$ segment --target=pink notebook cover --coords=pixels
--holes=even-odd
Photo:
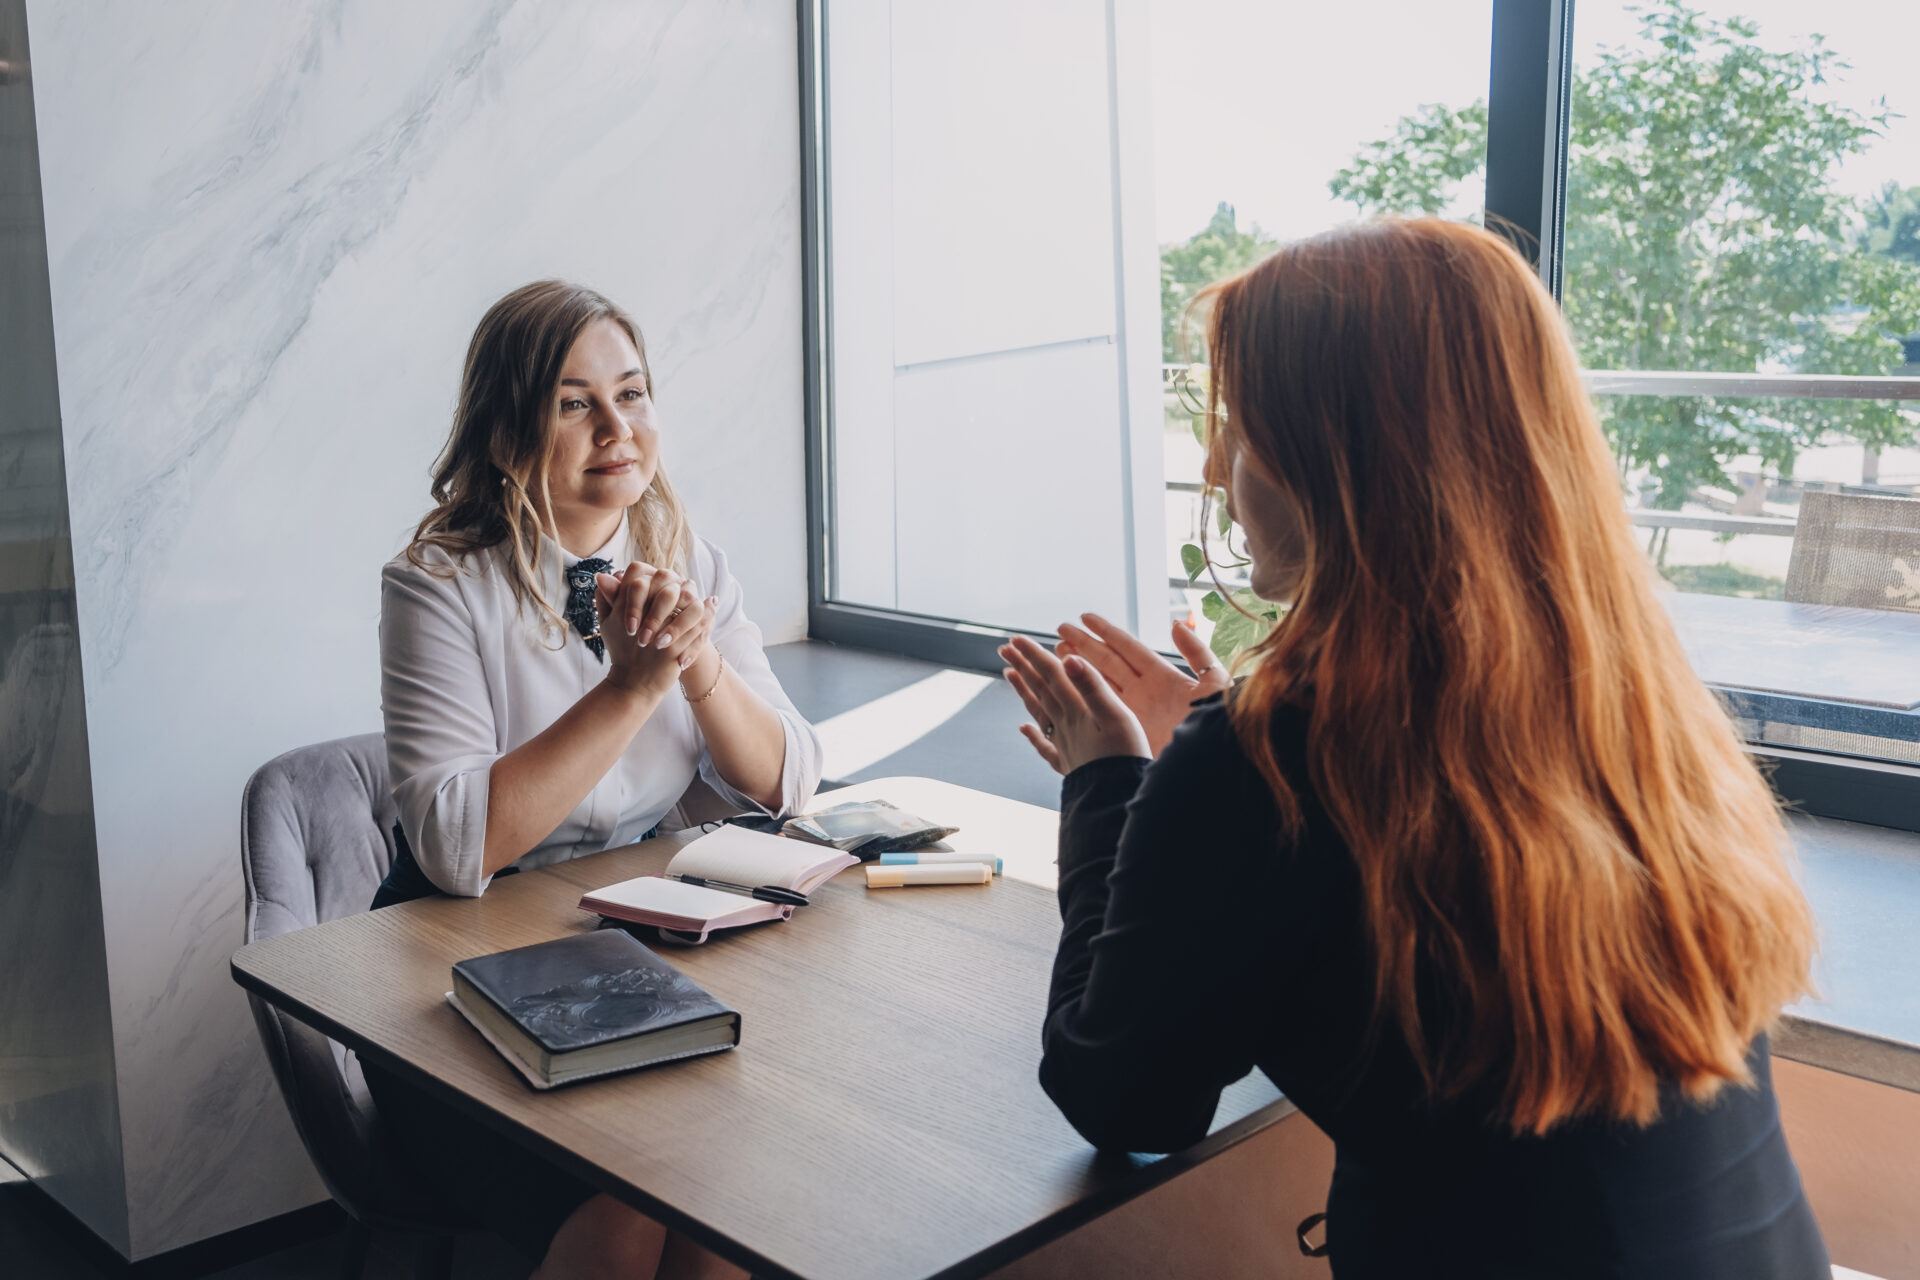
[[[697,943],[713,930],[791,918],[795,907],[763,901],[730,891],[689,884],[650,874],[617,883],[582,896],[579,907],[609,919],[661,928],[682,936],[673,940]],[[839,871],[858,862],[856,857],[828,848],[735,827],[723,827],[686,845],[669,863],[666,871],[724,880],[745,885],[774,885],[809,893]]]
[[[690,933],[706,932],[791,917],[793,906],[760,901],[736,893],[683,884],[654,874],[619,883],[582,896],[579,907],[610,919]]]

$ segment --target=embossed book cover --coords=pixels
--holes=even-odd
[[[622,930],[604,929],[459,962],[453,966],[455,990],[449,998],[538,1087],[732,1047],[739,1042],[740,1015]]]

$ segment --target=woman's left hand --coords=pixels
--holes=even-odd
[[[1096,669],[1079,657],[1069,657],[1063,662],[1030,638],[1017,637],[997,651],[1010,666],[1004,673],[1036,723],[1020,726],[1020,732],[1051,767],[1065,776],[1089,761],[1114,756],[1151,757],[1152,753],[1141,724]]]

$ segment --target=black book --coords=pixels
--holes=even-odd
[[[537,1088],[734,1047],[740,1040],[740,1013],[723,1004],[623,930],[602,929],[455,963],[450,1000]]]

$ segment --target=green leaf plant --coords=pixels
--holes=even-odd
[[[1172,364],[1191,346],[1194,297],[1204,286],[1255,265],[1278,247],[1278,241],[1255,226],[1249,231],[1239,230],[1232,206],[1222,201],[1208,227],[1186,241],[1162,246],[1163,361]],[[1230,671],[1237,657],[1264,640],[1283,615],[1283,607],[1259,598],[1249,587],[1230,587],[1219,580],[1218,571],[1249,568],[1244,537],[1229,516],[1223,493],[1210,487],[1203,494],[1203,526],[1210,520],[1228,558],[1211,563],[1205,546],[1191,542],[1180,547],[1180,562],[1190,585],[1209,573],[1214,587],[1201,600],[1202,615],[1214,624],[1209,647]],[[1209,366],[1195,362],[1172,371],[1170,412],[1189,416],[1195,441],[1204,449],[1208,446],[1207,413]]]
[[[1209,488],[1203,499],[1213,507],[1213,521],[1230,558],[1213,562],[1204,546],[1189,542],[1180,548],[1181,561],[1191,585],[1207,572],[1215,586],[1201,600],[1202,615],[1214,624],[1209,643],[1212,652],[1231,670],[1238,657],[1264,640],[1284,614],[1284,606],[1263,600],[1248,587],[1230,588],[1219,580],[1218,570],[1249,568],[1252,562],[1244,552],[1244,535],[1230,517],[1220,491]]]

